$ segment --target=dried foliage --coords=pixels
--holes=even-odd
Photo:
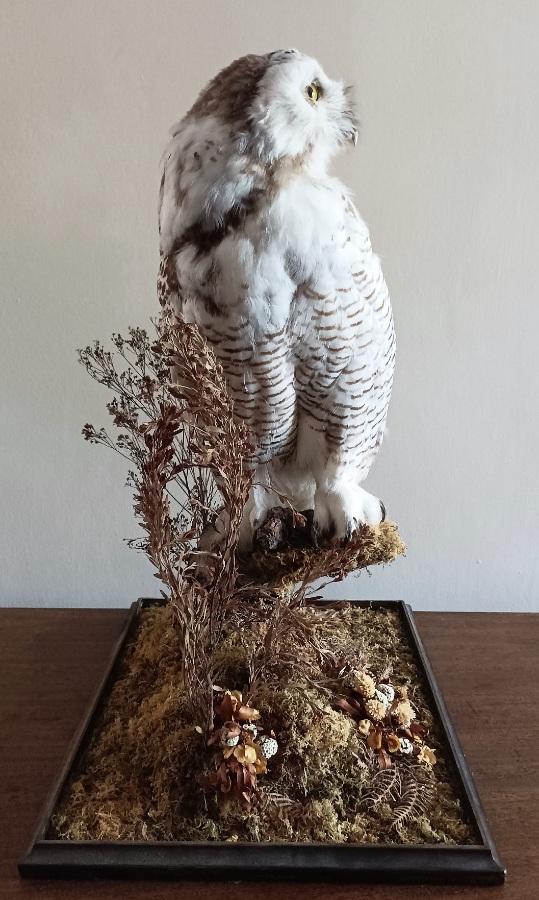
[[[225,691],[215,686],[213,731],[207,745],[216,747],[214,763],[218,769],[198,776],[198,783],[203,789],[216,791],[236,797],[244,809],[249,812],[260,803],[261,796],[256,777],[267,772],[267,760],[277,753],[278,746],[274,732],[266,728],[260,720],[260,711],[245,704],[241,691]]]
[[[233,602],[236,582],[236,549],[241,518],[253,476],[244,462],[251,450],[248,429],[233,419],[232,404],[220,366],[196,327],[169,315],[158,323],[158,340],[151,343],[146,332],[132,328],[128,341],[114,335],[115,347],[127,367],[119,373],[112,355],[98,343],[80,352],[80,360],[94,380],[113,390],[116,397],[106,406],[116,426],[123,430],[114,441],[106,431],[87,424],[82,432],[87,440],[114,448],[136,466],[129,474],[129,483],[134,489],[134,511],[147,537],[133,543],[146,552],[168,592],[178,626],[182,674],[194,716],[205,729],[211,726],[212,655]],[[203,529],[216,512],[216,497],[228,512],[228,527],[217,553],[204,555],[205,578],[199,578],[197,549]]]
[[[400,765],[380,770],[373,779],[368,791],[362,796],[362,801],[367,807],[376,810],[383,806],[389,807],[391,819],[389,830],[400,833],[405,825],[415,817],[426,814],[436,794],[436,783],[429,770],[412,761],[407,761]]]
[[[263,582],[273,591],[285,595],[295,592],[304,597],[309,585],[321,579],[327,582],[343,580],[348,574],[373,565],[390,563],[405,552],[405,546],[394,523],[385,522],[378,526],[360,526],[349,540],[327,540],[314,547],[311,537],[312,510],[300,514],[279,508],[271,511],[270,518],[256,535],[253,553],[239,560],[240,572],[246,580]]]
[[[390,769],[394,763],[402,763],[408,757],[412,757],[429,767],[437,763],[434,751],[424,743],[429,731],[425,726],[416,720],[416,712],[408,698],[408,692],[406,686],[394,686],[386,675],[377,678],[371,671],[351,669],[346,676],[344,683],[349,689],[346,695],[337,697],[334,706],[354,719],[360,732],[365,739],[369,748],[377,754],[378,765],[381,770]]]
[[[82,432],[87,440],[116,450],[132,464],[127,481],[134,491],[134,513],[145,535],[129,544],[146,553],[165,589],[162,593],[173,612],[178,642],[178,663],[185,705],[193,725],[215,745],[225,726],[235,729],[235,715],[221,722],[212,687],[223,674],[223,648],[230,639],[244,640],[241,681],[230,681],[232,694],[242,687],[247,705],[267,691],[292,686],[317,715],[321,715],[320,702],[312,696],[331,697],[339,652],[320,633],[345,615],[333,607],[315,608],[306,604],[311,584],[321,579],[339,580],[360,567],[393,559],[405,549],[394,525],[386,523],[376,529],[363,526],[348,541],[330,541],[313,548],[311,535],[312,512],[299,513],[285,504],[274,511],[260,531],[252,555],[239,561],[237,551],[241,520],[253,478],[251,438],[247,427],[236,419],[222,369],[197,328],[168,313],[156,323],[157,335],[153,341],[143,329],[130,329],[128,339],[113,335],[116,356],[97,342],[80,352],[80,361],[92,377],[114,393],[106,408],[119,432],[116,437],[87,423]],[[255,808],[261,800],[256,778],[263,771],[259,745],[242,730],[236,749],[230,752],[220,744],[214,750],[221,755],[217,770],[203,775],[199,783],[224,795],[235,795],[247,811]],[[221,523],[219,544],[210,552],[200,550],[201,537],[217,520]]]

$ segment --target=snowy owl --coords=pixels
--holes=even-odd
[[[318,62],[294,49],[238,58],[208,84],[184,118],[175,126],[164,159],[159,208],[161,263],[158,282],[159,301],[199,327],[222,365],[237,414],[253,431],[256,451],[249,463],[257,470],[243,518],[241,540],[245,548],[270,509],[289,497],[296,509],[314,509],[314,530],[319,536],[349,537],[358,524],[378,524],[386,517],[383,503],[361,487],[383,438],[394,370],[395,340],[390,299],[377,256],[372,251],[368,230],[344,186],[327,172],[331,157],[344,145],[357,142],[357,124],[348,87],[327,77]]]

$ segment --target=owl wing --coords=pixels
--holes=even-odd
[[[160,241],[160,261],[157,282],[157,292],[158,300],[162,309],[171,309],[181,313],[181,303],[179,293],[179,288],[174,258],[172,254],[163,252]],[[161,227],[162,213],[165,179],[165,172],[163,172],[160,185],[158,209],[158,220],[159,234],[161,238]]]
[[[349,199],[343,195],[344,213],[340,230],[325,249],[325,266],[318,270],[319,274],[298,285],[298,290],[292,330],[303,335],[296,366],[298,408],[305,413],[310,428],[324,436],[326,448],[338,459],[349,459],[358,470],[361,477],[365,477],[383,436],[392,383],[395,353],[395,341],[390,299],[378,258],[373,254],[367,228]]]

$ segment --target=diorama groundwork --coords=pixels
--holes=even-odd
[[[216,771],[215,751],[193,721],[181,682],[178,640],[170,604],[142,609],[132,637],[120,658],[112,686],[99,709],[93,732],[54,811],[48,838],[72,841],[244,841],[427,844],[474,844],[478,838],[465,814],[448,765],[449,749],[444,745],[441,726],[428,707],[425,687],[399,610],[385,608],[361,608],[343,604],[312,625],[337,659],[346,659],[406,689],[419,721],[428,729],[428,743],[437,755],[433,768],[410,757],[382,770],[353,718],[334,705],[325,679],[293,677],[277,663],[271,678],[258,684],[250,705],[256,705],[266,729],[274,731],[280,750],[268,760],[267,773],[259,777],[260,802],[247,812],[234,796],[201,789],[199,775]],[[223,637],[215,657],[219,672],[219,688],[243,691],[248,680],[245,662],[250,650],[264,639],[264,622],[250,622],[244,629],[236,627]]]

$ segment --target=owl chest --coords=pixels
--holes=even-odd
[[[358,312],[359,305],[353,279],[354,251],[347,231],[341,194],[325,185],[298,183],[280,191],[267,208],[263,207],[237,230],[232,230],[212,249],[195,257],[187,247],[177,259],[178,279],[182,287],[185,317],[196,322],[226,362],[232,341],[238,364],[246,363],[262,352],[273,353],[277,347],[284,348],[297,363],[308,357],[319,360],[335,372],[350,355],[353,339],[350,326]]]

